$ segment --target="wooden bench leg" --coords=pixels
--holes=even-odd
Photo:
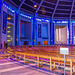
[[[43,65],[43,59],[41,62],[41,65]]]
[[[24,55],[24,64],[25,62],[25,53]]]
[[[29,62],[29,56],[28,58],[28,64]]]
[[[54,63],[54,69],[55,67],[55,61]]]
[[[19,53],[19,60],[21,58]]]
[[[12,58],[12,52],[10,55],[10,58]]]
[[[75,72],[75,66],[73,66],[73,72]]]
[[[37,56],[37,67],[39,67],[39,56]]]
[[[54,63],[54,68],[53,66],[52,71],[55,70],[55,61]]]
[[[72,60],[70,60],[70,75],[72,75]]]
[[[17,58],[17,51],[15,54],[15,58]]]
[[[43,60],[41,60],[41,64],[40,67],[44,66],[43,65]]]
[[[52,61],[50,56],[50,69],[52,72]]]

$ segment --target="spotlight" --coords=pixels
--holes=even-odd
[[[34,4],[35,9],[37,6],[36,1]]]
[[[42,7],[41,10],[42,10],[42,14],[46,14],[46,11],[44,7]]]
[[[6,18],[9,20],[12,18],[10,17]]]

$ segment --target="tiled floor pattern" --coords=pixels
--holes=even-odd
[[[61,70],[56,70],[55,72],[51,72],[50,73],[49,68],[41,67],[43,68],[38,68],[37,69],[36,64],[32,63],[24,64],[23,61],[18,61],[20,62],[16,61],[15,61],[11,59],[1,59],[0,62],[0,75],[61,75],[63,74],[60,74],[64,72]],[[69,75],[69,74],[68,73],[68,75]]]

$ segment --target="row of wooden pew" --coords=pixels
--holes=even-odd
[[[42,67],[44,65],[42,64],[46,64],[50,65],[50,69],[51,71],[55,69],[56,69],[57,64],[59,67],[63,67],[64,63],[64,58],[62,54],[60,54],[60,47],[62,46],[56,47],[58,46],[44,46],[46,47],[42,46],[44,47],[40,46],[33,46],[35,47],[31,46],[14,46],[10,47],[8,49],[4,50],[9,57],[13,57],[13,56],[17,59],[18,56],[20,58],[18,59],[23,58],[25,64],[27,59],[28,61],[28,62],[32,60],[32,61],[36,62],[38,67],[40,66],[40,63]],[[74,74],[72,73],[75,72],[75,57],[74,52],[75,54],[75,47],[69,47],[70,52],[68,53],[71,55],[66,55],[66,59],[65,60],[66,64],[66,68],[68,68],[69,66],[70,75]]]

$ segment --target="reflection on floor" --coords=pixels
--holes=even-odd
[[[24,63],[22,60],[18,61],[16,61],[12,59],[1,59],[0,62],[0,75],[62,75],[63,71],[61,70],[56,70],[52,72],[49,70],[49,67],[46,68],[44,65],[42,68],[37,68],[35,63],[31,63],[25,64]],[[68,75],[70,74],[68,73],[67,73]]]

